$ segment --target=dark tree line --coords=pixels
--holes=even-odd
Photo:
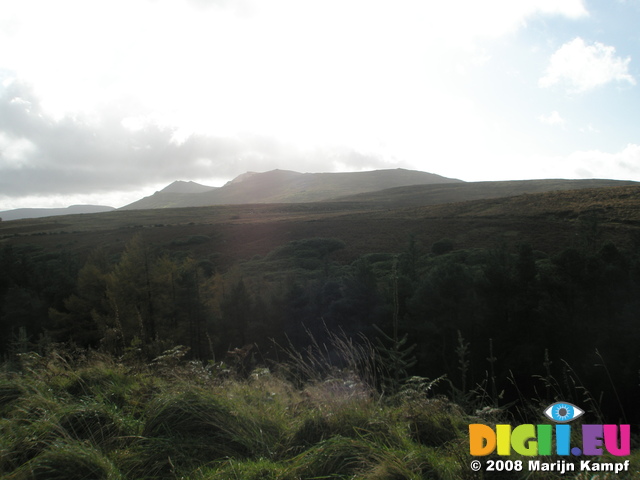
[[[581,405],[587,395],[597,400],[612,421],[639,417],[633,410],[640,399],[640,321],[640,258],[636,252],[624,251],[609,243],[598,248],[568,248],[551,256],[525,245],[484,250],[456,250],[448,239],[435,243],[428,252],[411,238],[401,253],[365,255],[348,265],[333,263],[330,254],[344,245],[337,239],[317,239],[294,242],[265,257],[221,274],[188,255],[176,256],[152,247],[137,236],[116,260],[97,250],[80,266],[68,253],[47,254],[5,246],[0,252],[0,349],[6,358],[20,349],[37,348],[47,342],[67,342],[120,355],[134,352],[149,359],[176,345],[186,345],[195,359],[219,359],[232,349],[252,344],[267,359],[275,341],[302,348],[309,344],[309,333],[321,341],[325,334],[340,329],[352,336],[363,334],[372,339],[406,336],[416,362],[406,373],[434,378],[445,374],[461,396],[480,386],[503,405],[522,396],[551,402],[557,395]],[[283,277],[273,272],[289,269]]]

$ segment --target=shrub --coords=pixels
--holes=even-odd
[[[171,246],[177,246],[196,245],[206,243],[211,241],[211,237],[204,235],[191,235],[193,236],[183,237],[177,238],[171,241]]]
[[[321,259],[335,251],[345,248],[345,244],[342,240],[330,238],[310,238],[293,241],[274,250],[267,255],[267,260],[273,260],[285,258],[294,258],[299,260],[312,258]]]
[[[433,244],[431,249],[432,253],[436,255],[440,255],[448,253],[452,251],[454,247],[454,242],[450,239],[442,239],[437,241]]]

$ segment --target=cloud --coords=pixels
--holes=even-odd
[[[453,16],[443,27],[449,28],[457,23],[464,25],[464,28],[453,28],[460,34],[467,32],[477,35],[496,37],[512,32],[525,25],[527,20],[540,15],[555,16],[561,16],[572,19],[576,19],[588,16],[589,14],[582,0],[522,0],[518,1],[506,0],[490,0],[481,2],[473,1],[458,0],[446,2],[429,2],[438,10],[442,4],[448,5]]]
[[[613,153],[599,151],[597,150],[575,152],[568,156],[565,161],[567,166],[575,171],[579,176],[587,178],[599,177],[602,178],[631,178],[638,179],[640,176],[640,145],[636,144],[628,144],[622,151]]]
[[[629,143],[621,150],[617,152],[607,152],[599,150],[585,150],[575,151],[567,155],[559,156],[538,156],[530,157],[525,161],[537,170],[539,178],[591,178],[624,179],[640,181],[640,145],[633,143]]]
[[[118,111],[105,111],[99,116],[67,116],[57,119],[43,111],[39,100],[28,85],[15,80],[0,96],[0,191],[5,199],[33,195],[94,195],[101,192],[135,190],[144,185],[154,185],[179,179],[227,179],[249,170],[260,171],[283,168],[307,171],[326,171],[339,164],[357,170],[364,166],[379,167],[390,166],[379,156],[338,146],[306,151],[272,138],[248,133],[226,137],[200,134],[192,134],[178,141],[174,129],[121,116]]]
[[[566,123],[564,118],[562,118],[558,111],[553,110],[549,115],[541,115],[538,117],[539,121],[545,124],[553,126],[562,126]]]
[[[443,73],[436,63],[453,55],[478,57],[477,50],[468,46],[480,37],[496,37],[519,29],[529,17],[553,14],[575,19],[587,14],[582,0],[506,0],[427,2],[420,0],[401,0],[394,2],[375,0],[334,1],[264,0],[115,0],[98,4],[81,0],[39,1],[25,0],[8,5],[3,15],[13,28],[0,28],[0,43],[13,47],[2,51],[2,64],[33,83],[48,110],[58,115],[99,108],[116,100],[120,94],[128,94],[165,116],[180,114],[202,124],[212,121],[200,109],[219,112],[226,118],[215,125],[252,121],[263,128],[279,110],[294,118],[300,105],[311,102],[314,108],[354,105],[366,86],[374,93],[404,88],[399,79],[417,77],[432,82]],[[290,128],[292,124],[278,117],[278,123]],[[269,115],[260,115],[261,108],[270,108]]]
[[[410,166],[462,178],[469,170],[442,172],[488,151],[487,158],[520,142],[510,139],[509,126],[490,117],[464,83],[480,70],[488,74],[500,60],[491,40],[523,28],[528,20],[552,15],[575,20],[589,15],[583,0],[454,0],[447,2],[368,0],[271,0],[114,0],[97,4],[83,0],[5,2],[0,25],[0,193],[16,198],[33,193],[44,195],[95,195],[99,192],[123,191],[180,179],[205,182],[211,178],[226,180],[247,170],[260,171],[281,167],[305,172]],[[455,74],[457,64],[465,69],[466,75]],[[7,84],[9,77],[28,80],[28,85],[17,80]],[[477,168],[489,173],[486,163]]]
[[[564,85],[570,93],[582,93],[611,82],[626,82],[632,85],[636,84],[635,78],[629,73],[628,68],[631,58],[622,58],[615,55],[615,48],[598,42],[588,45],[582,38],[578,37],[559,48],[551,57],[544,76],[540,78],[538,83],[540,87],[545,88],[560,84]]]

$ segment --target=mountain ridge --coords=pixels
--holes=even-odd
[[[366,203],[382,208],[396,208],[421,206],[486,199],[564,190],[637,185],[635,181],[603,179],[546,179],[466,182],[426,172],[398,168],[394,169],[350,172],[301,173],[289,170],[276,169],[261,173],[249,171],[239,175],[221,187],[206,186],[192,181],[177,180],[151,195],[123,207],[118,210],[136,210],[198,207],[220,205],[327,202],[346,203]],[[24,208],[0,212],[0,220],[12,220],[84,213],[98,213],[116,210],[112,206],[74,205],[66,208]]]
[[[261,173],[249,172],[240,175],[217,189],[192,194],[172,191],[161,191],[120,208],[124,210],[140,209],[206,206],[211,205],[253,203],[302,203],[327,200],[348,194],[371,192],[387,188],[421,184],[462,183],[462,180],[444,177],[433,173],[402,169],[390,169],[359,172],[342,172],[302,173],[289,170],[276,169]]]
[[[217,189],[220,187],[215,187],[203,185],[192,181],[188,181],[176,180],[161,190],[161,192],[172,193],[201,193]]]

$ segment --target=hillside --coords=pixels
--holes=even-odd
[[[27,218],[38,218],[61,215],[76,214],[90,214],[110,211],[116,209],[109,206],[83,205],[74,205],[64,208],[23,208],[11,210],[0,211],[0,218],[5,221]]]
[[[247,172],[229,182],[222,187],[201,192],[188,193],[166,189],[121,208],[125,210],[139,209],[184,207],[231,204],[266,203],[295,203],[321,201],[352,194],[376,191],[389,188],[420,184],[462,183],[460,180],[447,178],[431,173],[400,169],[362,172],[327,173],[301,173],[283,170],[274,170],[262,173]]]
[[[422,245],[429,246],[443,238],[451,239],[458,248],[489,247],[504,243],[508,245],[527,243],[542,251],[554,252],[574,243],[581,228],[581,218],[597,218],[603,239],[612,239],[628,246],[637,237],[640,226],[640,185],[603,188],[558,191],[436,205],[409,207],[391,207],[370,202],[314,202],[294,204],[255,204],[148,210],[117,211],[98,214],[0,222],[0,241],[4,244],[28,244],[33,248],[47,251],[65,249],[84,254],[99,246],[114,253],[120,252],[131,237],[140,232],[154,245],[174,251],[189,250],[193,255],[211,257],[219,268],[226,269],[238,261],[265,254],[288,241],[314,237],[334,237],[343,240],[347,247],[337,254],[342,261],[349,261],[361,254],[374,251],[397,251],[412,234]],[[189,239],[198,236],[207,241],[189,243]]]
[[[169,185],[162,190],[162,192],[169,193],[201,193],[211,191],[216,189],[218,187],[205,186],[192,181],[175,181]]]
[[[401,207],[430,205],[495,198],[508,197],[519,195],[567,190],[638,185],[638,182],[601,179],[584,179],[578,180],[556,179],[542,179],[536,180],[502,181],[469,182],[449,184],[417,185],[391,188],[378,191],[356,194],[334,199],[338,201],[354,202],[364,202],[391,207]]]

